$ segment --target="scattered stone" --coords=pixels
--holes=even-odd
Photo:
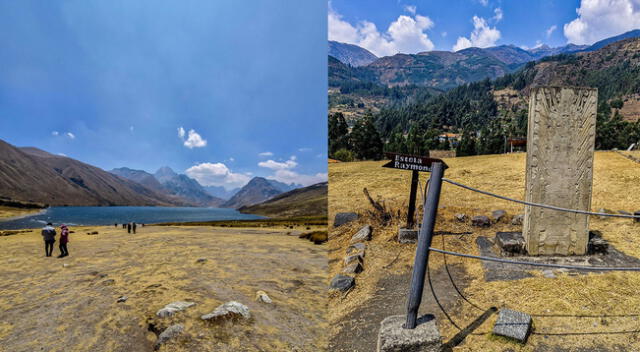
[[[207,261],[209,259],[205,258],[200,258],[196,260],[196,263],[203,263]]]
[[[512,218],[511,223],[512,225],[516,225],[518,226],[523,225],[524,219],[524,214],[520,214],[516,215]]]
[[[117,303],[122,303],[127,301],[128,299],[128,297],[126,296],[122,296],[117,299]]]
[[[357,274],[363,271],[363,268],[361,263],[359,262],[355,262],[345,267],[342,271],[343,273],[348,274]]]
[[[358,252],[358,253],[351,255],[346,256],[344,260],[344,264],[347,265],[349,265],[355,262],[356,263],[361,263],[363,262],[364,252]]]
[[[599,230],[589,231],[588,254],[606,254],[608,251],[608,242],[602,238],[602,234]]]
[[[366,244],[359,242],[349,246],[346,251],[346,254],[350,254],[358,252],[364,252],[366,249]]]
[[[176,313],[184,310],[196,304],[194,302],[178,301],[177,301],[166,305],[166,306],[159,310],[156,314],[158,317],[167,317],[172,316]]]
[[[256,301],[269,304],[273,303],[271,299],[267,294],[266,292],[262,291],[257,291],[256,294]]]
[[[486,216],[474,216],[472,219],[472,226],[485,227],[489,227],[491,226],[491,222],[489,218]]]
[[[350,222],[357,220],[359,216],[355,213],[351,212],[341,212],[343,213],[338,213],[335,215],[334,222],[334,227],[338,227]]]
[[[522,343],[525,343],[529,334],[531,329],[532,319],[530,315],[509,309],[504,308],[499,310],[499,315],[493,329],[493,334],[514,339]]]
[[[416,243],[418,238],[418,233],[420,232],[416,229],[412,229],[400,228],[398,232],[398,242],[401,243]]]
[[[436,325],[436,319],[431,315],[418,318],[418,323],[415,329],[406,329],[402,326],[406,323],[406,315],[396,315],[385,318],[381,323],[377,343],[377,352],[439,352],[443,350],[442,342],[442,338]]]
[[[226,320],[230,320],[234,321],[236,320],[243,319],[247,320],[251,318],[250,312],[248,307],[236,301],[231,301],[218,306],[212,313],[206,314],[201,316],[201,319],[214,322]]]
[[[468,216],[467,215],[462,213],[459,213],[454,215],[455,219],[460,222],[466,222],[468,220]]]
[[[154,349],[157,350],[165,343],[174,338],[180,335],[184,330],[184,326],[181,324],[174,324],[165,329],[158,337],[154,346]]]
[[[101,284],[106,286],[113,285],[115,284],[115,280],[113,279],[109,279],[102,281]]]
[[[492,218],[495,224],[499,222],[505,217],[506,213],[506,211],[502,210],[496,210],[492,212]]]
[[[70,264],[66,263],[65,262],[62,266],[65,268],[70,267]]]
[[[500,248],[505,255],[511,256],[515,255],[526,254],[525,245],[525,240],[521,232],[498,232],[495,237],[495,241],[496,245]]]
[[[371,238],[371,225],[367,225],[362,228],[355,234],[351,237],[350,243],[355,243],[365,241],[369,241]]]
[[[352,277],[339,274],[337,274],[331,281],[329,287],[329,291],[346,291],[355,286],[355,279]]]
[[[547,270],[543,270],[542,273],[545,278],[556,278],[556,276],[552,270],[548,269]]]
[[[90,235],[97,235],[99,234],[98,231],[94,231],[92,232],[88,232],[85,234]]]

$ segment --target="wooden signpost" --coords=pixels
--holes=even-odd
[[[428,157],[388,152],[384,155],[391,160],[382,167],[413,171],[412,175],[406,228],[411,230],[414,226],[414,221],[415,205],[417,194],[417,188],[419,180],[419,172],[432,172],[434,163],[442,163],[445,170],[448,166],[440,159],[432,158]]]

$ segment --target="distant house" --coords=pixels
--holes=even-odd
[[[509,145],[510,151],[510,152],[519,151],[525,151],[526,149],[527,139],[525,138],[511,138],[507,140],[507,144]]]
[[[461,136],[460,134],[450,133],[442,133],[444,134],[440,134],[438,137],[439,142],[449,141],[450,142],[456,142],[460,140]]]

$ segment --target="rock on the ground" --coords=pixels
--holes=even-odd
[[[198,258],[196,261],[196,263],[203,263],[207,261],[207,258]]]
[[[482,216],[474,216],[472,219],[472,226],[485,227],[490,227],[491,223],[490,219],[486,216],[480,215]]]
[[[608,251],[608,242],[602,238],[602,232],[595,230],[589,232],[588,250],[588,254],[606,254]]]
[[[498,247],[507,255],[513,255],[524,254],[526,253],[525,246],[526,245],[525,240],[521,232],[497,232],[495,238],[495,242]]]
[[[338,227],[350,222],[354,221],[358,219],[358,214],[351,212],[341,212],[343,213],[338,213],[335,215],[334,222],[334,227]]]
[[[167,317],[172,316],[176,313],[184,310],[196,304],[194,302],[178,301],[176,301],[168,304],[164,307],[161,309],[157,311],[156,315],[159,317]]]
[[[415,329],[405,329],[403,326],[406,321],[406,315],[387,316],[381,323],[377,343],[377,352],[439,352],[443,351],[442,338],[437,327],[435,318],[432,316],[419,318],[418,323]]]
[[[494,223],[498,223],[499,222],[505,217],[506,213],[506,211],[504,210],[496,210],[492,212],[492,219]]]
[[[355,243],[365,241],[369,241],[371,238],[371,225],[367,225],[362,228],[355,234],[351,237],[350,243]]]
[[[355,286],[355,279],[352,277],[339,274],[337,274],[331,281],[329,286],[329,290],[332,291],[346,291]]]
[[[640,222],[640,211],[635,211],[633,215],[637,217],[633,220],[636,222]]]
[[[359,262],[355,262],[346,266],[342,271],[343,273],[348,274],[357,274],[363,271],[363,268],[361,263]]]
[[[349,246],[346,250],[346,254],[350,254],[360,252],[364,252],[366,249],[366,244],[359,242]]]
[[[520,214],[516,215],[512,218],[511,223],[513,225],[523,225],[524,219],[524,214]]]
[[[256,301],[269,304],[273,303],[271,299],[267,294],[267,293],[261,290],[256,292]]]
[[[158,337],[155,344],[154,349],[156,350],[160,348],[160,346],[180,335],[184,330],[184,326],[181,324],[174,324],[165,329]]]
[[[510,338],[517,340],[518,342],[525,343],[531,329],[532,319],[530,315],[509,309],[503,308],[500,311],[496,322],[493,329],[493,334]]]
[[[358,252],[358,253],[346,256],[344,260],[344,264],[347,265],[349,265],[355,262],[356,263],[362,263],[364,259],[364,252]]]
[[[219,306],[212,312],[208,314],[202,315],[200,319],[213,322],[219,321],[234,320],[244,319],[246,320],[250,319],[251,315],[248,307],[236,301],[230,301]]]
[[[398,232],[398,242],[406,244],[407,243],[416,243],[418,239],[419,230],[418,229],[414,229],[400,228]]]
[[[128,298],[127,296],[122,296],[117,299],[117,303],[120,303],[125,302],[129,299]]]
[[[466,222],[468,220],[468,216],[467,215],[462,213],[457,213],[459,214],[455,214],[454,217],[457,221],[462,222]]]

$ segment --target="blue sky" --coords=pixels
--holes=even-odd
[[[356,44],[368,49],[378,56],[392,55],[398,52],[409,53],[433,50],[458,50],[469,46],[486,47],[504,44],[513,44],[521,47],[530,48],[543,44],[555,47],[569,43],[587,44],[634,29],[640,28],[640,0],[450,0],[444,1],[422,0],[418,1],[398,0],[377,1],[374,6],[370,0],[330,0],[329,5],[329,39]]]
[[[34,146],[53,153],[59,153],[105,169],[124,166],[152,172],[165,165],[189,174],[205,184],[239,187],[252,176],[265,176],[289,183],[309,184],[326,179],[327,103],[326,89],[327,74],[326,61],[327,3],[323,1],[136,1],[110,0],[36,1],[0,1],[0,139],[18,146]]]

